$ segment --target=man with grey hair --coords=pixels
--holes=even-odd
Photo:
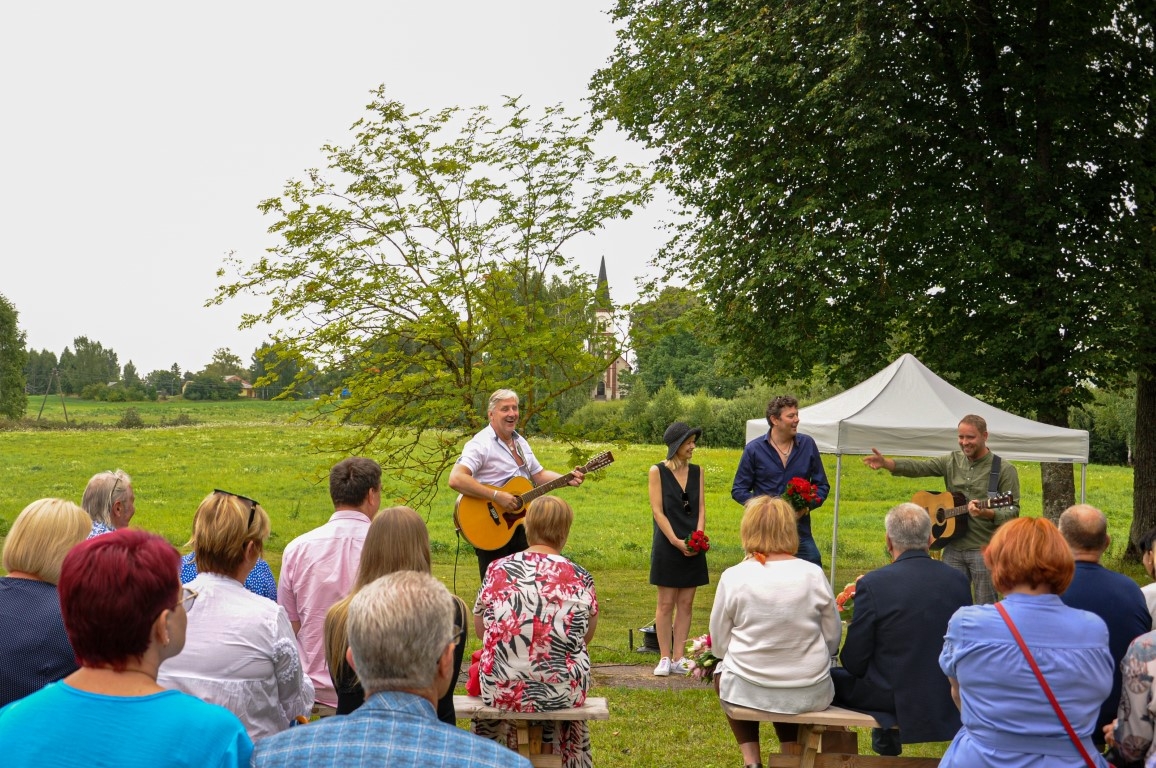
[[[450,488],[463,495],[483,500],[498,509],[514,513],[518,508],[518,497],[501,489],[514,476],[526,477],[535,487],[556,479],[562,474],[542,468],[525,438],[517,432],[519,417],[519,395],[510,389],[499,389],[490,396],[487,411],[489,425],[467,442],[459,459],[451,471],[448,482]],[[496,559],[525,550],[528,545],[523,526],[517,526],[509,543],[500,548],[492,550],[476,549],[480,574],[484,581],[488,565]],[[576,486],[582,483],[584,474],[580,468],[576,468],[568,485]]]
[[[121,469],[97,473],[91,478],[87,485],[82,498],[82,506],[94,521],[89,538],[123,528],[127,528],[135,512],[135,495],[133,491],[131,478]]]
[[[257,742],[251,764],[256,768],[338,768],[366,766],[466,768],[470,767],[531,766],[530,762],[509,749],[437,720],[436,701],[450,684],[453,673],[453,654],[458,628],[453,625],[453,600],[444,586],[434,576],[414,571],[400,571],[381,577],[359,591],[350,603],[348,624],[349,648],[347,656],[366,692],[366,702],[353,713],[285,731]]]
[[[1076,568],[1072,582],[1060,597],[1065,605],[1094,613],[1102,619],[1108,627],[1110,652],[1113,659],[1113,686],[1108,698],[1103,702],[1096,726],[1091,735],[1096,746],[1102,748],[1104,744],[1103,726],[1115,719],[1121,696],[1121,675],[1120,664],[1131,642],[1137,637],[1151,630],[1151,617],[1142,591],[1132,578],[1103,567],[1099,561],[1110,544],[1107,518],[1099,509],[1086,504],[1079,504],[1068,508],[1060,515],[1058,527],[1074,556]]]
[[[856,589],[852,616],[840,657],[843,667],[832,669],[836,704],[872,714],[883,726],[872,733],[872,749],[883,755],[900,755],[902,744],[951,740],[961,725],[959,712],[952,699],[949,683],[940,670],[938,659],[950,618],[958,608],[972,603],[969,579],[959,571],[930,557],[931,521],[925,508],[906,502],[891,509],[885,517],[886,549],[893,563],[860,577]]]

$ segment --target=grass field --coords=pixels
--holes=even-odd
[[[149,426],[186,412],[193,426],[129,430],[39,431],[0,432],[0,459],[7,481],[0,485],[0,533],[29,501],[50,495],[79,500],[89,476],[101,470],[121,468],[133,476],[138,509],[132,525],[159,533],[179,547],[189,538],[193,510],[213,488],[225,488],[260,500],[274,521],[266,555],[277,573],[283,548],[294,537],[325,522],[332,511],[326,481],[326,470],[338,457],[310,453],[310,428],[293,419],[296,404],[243,401],[224,403],[162,403],[108,404],[67,400],[69,419],[92,424],[115,424],[131,406]],[[576,519],[565,553],[595,576],[601,609],[598,632],[590,650],[595,663],[655,664],[654,657],[633,652],[627,632],[651,623],[655,596],[648,582],[651,520],[646,487],[648,467],[665,456],[665,447],[589,445],[589,454],[612,449],[617,461],[592,482],[558,492],[575,507]],[[612,720],[593,724],[595,757],[600,766],[734,766],[740,759],[713,692],[706,688],[686,690],[596,689],[611,700]],[[844,457],[839,512],[836,589],[859,573],[884,565],[882,519],[887,509],[922,489],[936,487],[934,481],[897,478],[865,469],[857,456]],[[728,494],[740,451],[713,448],[704,440],[694,459],[705,474],[711,584],[698,592],[693,634],[704,632],[719,573],[742,558],[738,532],[741,510]],[[455,495],[443,486],[430,507],[418,510],[428,522],[437,576],[471,604],[479,582],[474,554],[456,539],[451,518]],[[1108,513],[1114,543],[1106,563],[1146,580],[1139,566],[1122,568],[1118,558],[1130,524],[1132,477],[1129,468],[1091,466],[1088,471],[1088,501]],[[1019,463],[1023,514],[1037,516],[1042,512],[1038,464]],[[814,512],[813,529],[825,562],[829,567],[834,503]],[[565,469],[569,447],[532,437],[536,454],[547,468]],[[942,745],[906,747],[907,754],[939,755]],[[45,404],[45,418],[63,421],[59,400]],[[823,457],[834,485],[835,456]],[[41,403],[32,401],[28,410],[34,418]],[[770,729],[764,743],[774,743]]]

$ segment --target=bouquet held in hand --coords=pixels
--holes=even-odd
[[[688,642],[685,657],[689,663],[687,674],[706,682],[710,682],[712,675],[719,660],[712,652],[711,639],[709,634],[705,634]]]
[[[789,503],[798,512],[807,512],[818,507],[822,502],[815,484],[802,477],[794,477],[788,483],[781,497]]]
[[[707,552],[710,548],[709,537],[701,530],[696,530],[685,539],[684,541],[688,549],[695,554]]]
[[[844,612],[852,610],[858,581],[864,576],[860,575],[851,583],[846,584],[842,591],[836,596],[835,601],[837,609],[842,616]]]

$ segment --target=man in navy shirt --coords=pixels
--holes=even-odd
[[[770,429],[766,436],[749,442],[743,452],[732,487],[732,499],[743,505],[751,498],[759,495],[780,496],[792,478],[800,477],[814,484],[821,503],[828,497],[830,488],[817,446],[812,438],[798,432],[799,420],[798,400],[790,396],[777,396],[771,400],[767,407],[766,415]],[[821,566],[821,556],[811,532],[810,510],[803,510],[797,522],[799,541],[798,557]]]
[[[1115,719],[1121,695],[1121,679],[1120,664],[1131,642],[1138,636],[1151,630],[1151,619],[1142,590],[1131,578],[1103,567],[1099,560],[1110,544],[1106,516],[1099,510],[1089,505],[1081,504],[1067,508],[1059,517],[1059,529],[1076,559],[1075,575],[1068,589],[1060,596],[1065,605],[1091,612],[1103,619],[1109,631],[1109,650],[1113,659],[1113,685],[1109,697],[1103,702],[1095,729],[1091,735],[1096,746],[1102,748],[1104,743],[1103,726]]]

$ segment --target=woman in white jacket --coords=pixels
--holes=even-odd
[[[832,590],[819,566],[794,557],[799,545],[794,512],[789,502],[761,495],[746,502],[740,533],[746,559],[721,574],[709,623],[714,653],[721,658],[714,682],[721,699],[735,705],[772,712],[797,713],[827,708],[833,699],[834,691],[830,676],[830,661],[840,642],[841,626]],[[761,765],[758,722],[728,720],[748,767]],[[774,724],[781,741],[796,741],[797,726]]]

